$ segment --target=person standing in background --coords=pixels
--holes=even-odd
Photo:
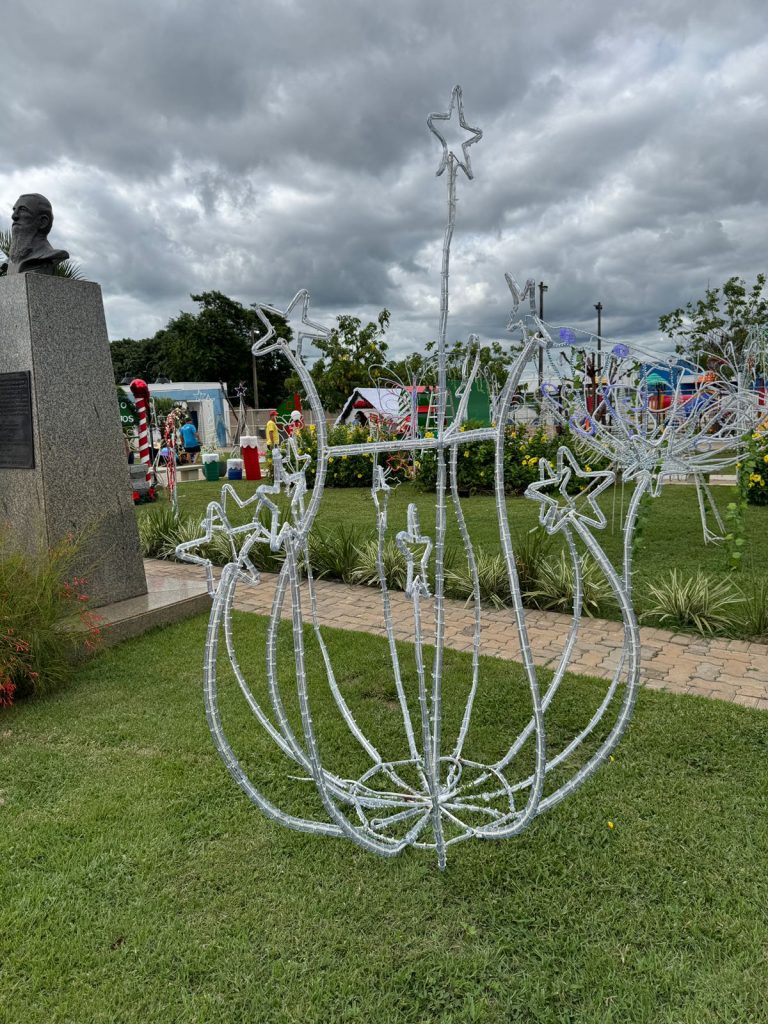
[[[192,420],[189,417],[181,427],[179,432],[181,435],[187,457],[190,464],[195,464],[197,456],[201,449],[201,445],[197,430]]]
[[[277,415],[276,411],[272,411],[266,425],[265,433],[267,449],[270,450],[279,445],[279,430],[277,424]]]

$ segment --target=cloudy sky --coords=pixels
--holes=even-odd
[[[604,335],[650,343],[657,337],[657,317],[736,273],[750,279],[768,267],[768,16],[764,0],[638,0],[629,5],[609,0],[507,0],[225,0],[68,0],[64,4],[28,0],[3,7],[0,58],[0,227],[9,227],[11,205],[23,191],[40,191],[52,199],[56,220],[51,240],[79,261],[86,277],[103,285],[110,338],[146,337],[183,309],[194,309],[189,293],[216,288],[244,302],[265,301],[284,307],[299,287],[311,290],[313,318],[330,322],[341,312],[372,318],[384,305],[393,312],[389,340],[394,353],[421,347],[436,334],[442,237],[446,213],[445,177],[435,178],[441,147],[425,126],[428,113],[447,110],[453,84],[462,84],[466,119],[485,133],[471,151],[475,181],[460,178],[457,227],[453,249],[449,337],[503,338],[510,305],[503,272],[546,281],[545,319],[592,328],[598,299],[604,305]]]

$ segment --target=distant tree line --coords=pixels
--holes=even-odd
[[[254,310],[214,290],[190,296],[198,306],[197,312],[181,312],[151,338],[116,340],[111,346],[116,383],[138,375],[151,383],[164,376],[175,381],[225,381],[231,393],[241,382],[247,387],[247,400],[253,404],[253,339],[264,328]],[[329,337],[312,341],[319,355],[309,370],[325,409],[337,411],[357,387],[372,386],[375,380],[434,383],[435,342],[426,343],[424,350],[390,362],[386,333],[391,318],[388,309],[382,309],[375,321],[365,324],[357,317],[340,314]],[[698,359],[706,358],[714,340],[728,338],[740,352],[752,330],[768,327],[768,302],[765,295],[766,275],[760,274],[750,288],[740,278],[730,278],[720,290],[707,288],[704,298],[660,317],[660,328],[681,352]],[[484,376],[501,386],[518,349],[511,340],[504,343],[455,342],[448,350],[448,376],[460,375],[464,366],[479,353]],[[278,350],[257,358],[258,403],[262,408],[278,404],[300,386],[288,360]],[[271,317],[276,334],[290,341],[291,329],[280,317]]]
[[[182,312],[151,338],[114,340],[110,345],[116,383],[139,376],[151,383],[164,376],[174,381],[226,381],[230,392],[242,382],[247,388],[247,400],[253,403],[252,343],[263,327],[254,310],[215,290],[190,296],[199,307],[197,312]],[[390,321],[390,312],[383,308],[375,321],[365,323],[352,315],[339,315],[328,339],[314,339],[313,346],[320,354],[309,370],[322,403],[331,412],[339,409],[356,387],[372,386],[374,380],[399,380],[406,385],[416,377],[422,383],[434,383],[435,377],[430,359],[434,354],[434,342],[427,343],[424,350],[388,363],[388,345],[384,337]],[[299,381],[287,359],[278,350],[257,358],[258,402],[262,408],[277,404],[294,391],[300,390]],[[502,381],[515,351],[496,342],[486,345],[456,342],[449,351],[449,373],[458,374],[466,358],[479,350],[485,369]],[[291,329],[282,318],[270,317],[277,334],[290,341]]]

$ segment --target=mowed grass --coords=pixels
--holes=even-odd
[[[747,507],[745,519],[745,540],[742,571],[735,574],[731,570],[727,544],[704,544],[695,487],[667,484],[657,499],[651,500],[635,565],[638,606],[642,609],[645,585],[676,568],[687,576],[699,569],[714,576],[732,576],[735,581],[745,583],[768,573],[768,507]],[[375,536],[375,512],[369,488],[326,488],[315,526],[327,530],[355,528],[363,534]],[[618,567],[621,563],[622,538],[621,524],[631,498],[632,488],[627,485],[610,489],[601,496],[601,505],[607,520],[607,528],[595,532],[600,543]],[[495,500],[492,496],[477,495],[463,499],[462,506],[474,544],[491,552],[500,550]],[[421,491],[412,485],[402,485],[395,489],[390,500],[390,534],[406,527],[406,509],[414,501],[419,509],[422,529],[434,535],[435,495]],[[219,498],[221,488],[218,484],[201,481],[181,485],[178,490],[181,515],[203,516],[208,503]],[[539,505],[523,497],[510,497],[507,502],[512,529],[520,535],[538,524]],[[737,500],[735,487],[713,486],[712,491],[723,518],[729,502]],[[459,553],[461,537],[449,502],[447,543]],[[243,498],[252,495],[257,484],[245,481],[232,484]],[[151,514],[151,505],[137,508],[138,515]],[[236,522],[242,514],[236,511],[233,517]]]
[[[3,712],[0,854],[0,1020],[14,1024],[191,1024],[256,1022],[418,1024],[537,1022],[696,1024],[768,1021],[768,718],[764,713],[701,699],[642,692],[631,726],[610,764],[519,838],[497,843],[468,842],[452,848],[447,870],[440,874],[430,853],[411,850],[389,861],[363,852],[349,842],[294,833],[267,821],[236,787],[216,754],[205,723],[201,687],[204,617],[123,644],[80,668],[75,685],[57,695]],[[383,639],[327,630],[341,689],[387,753],[396,747],[399,721]],[[272,798],[294,810],[318,806],[313,786],[287,778],[302,774],[274,750],[247,713],[228,671],[221,670],[224,725],[246,767]],[[468,753],[497,751],[527,714],[523,682],[516,665],[484,659],[482,695]],[[359,767],[321,680],[314,643],[309,641],[311,694],[324,757],[334,767]],[[575,678],[566,681],[547,719],[554,751],[588,718],[604,689],[598,681]],[[239,614],[236,618],[238,656],[258,695],[263,693],[264,619]],[[454,726],[469,667],[468,655],[447,651],[448,734]],[[278,641],[281,670],[288,672],[294,651],[288,626]],[[402,645],[404,664],[411,666],[412,650]]]

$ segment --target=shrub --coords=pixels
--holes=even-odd
[[[407,577],[407,560],[393,538],[386,538],[382,550],[382,557],[387,585],[390,589],[401,590],[405,588]],[[357,551],[357,563],[351,575],[351,582],[372,586],[379,586],[378,563],[378,541],[373,539],[364,543]]]
[[[739,479],[741,487],[746,495],[747,504],[762,506],[768,505],[768,429],[764,426],[750,436],[746,454],[739,466]]]
[[[559,557],[545,559],[540,563],[535,589],[526,594],[531,603],[543,610],[552,610],[564,612],[572,611],[575,593],[575,576],[571,559],[565,551],[561,551]],[[610,587],[597,564],[585,553],[580,558],[582,581],[582,608],[586,615],[593,616],[600,610],[600,606],[613,597]]]
[[[748,589],[740,587],[743,602],[740,606],[738,611],[733,617],[734,631],[748,637],[761,638],[768,638],[768,579],[763,577],[752,581],[752,585]]]
[[[362,542],[360,531],[353,527],[348,529],[342,526],[332,531],[314,530],[309,534],[308,546],[310,562],[314,575],[319,578],[326,576],[348,583],[354,582],[354,575],[359,559],[359,547]]]
[[[562,446],[573,448],[580,463],[587,463],[591,469],[602,468],[602,464],[581,453],[569,435],[548,436],[544,430],[538,430],[531,434],[522,426],[508,428],[505,433],[504,464],[504,488],[506,494],[523,494],[528,485],[540,479],[539,460],[544,458],[554,465],[558,448]],[[457,466],[457,479],[459,491],[465,495],[493,491],[495,478],[495,441],[488,440],[459,446]],[[436,483],[436,458],[434,452],[428,451],[421,456],[421,464],[417,479],[419,485],[428,490],[434,490]],[[574,477],[571,488],[578,490],[580,485],[578,479]],[[482,424],[468,422],[463,429],[471,429]]]
[[[644,618],[653,616],[663,623],[670,623],[685,628],[693,628],[701,633],[710,633],[727,630],[732,624],[732,610],[743,598],[743,594],[727,580],[718,580],[708,577],[700,570],[693,576],[686,578],[678,570],[672,569],[665,580],[648,584],[650,603],[644,614]]]
[[[326,476],[326,485],[336,487],[372,487],[374,456],[368,453],[357,455],[341,455],[330,458]],[[346,426],[342,425],[330,428],[328,438],[329,445],[344,445],[366,443],[374,439],[368,427]],[[317,433],[313,424],[301,430],[297,436],[297,446],[300,453],[311,455],[306,475],[308,485],[312,486],[315,476],[317,452]],[[392,479],[398,481],[410,478],[414,469],[406,453],[396,452],[382,458],[382,462],[389,468]],[[394,439],[396,435],[379,427],[376,434],[376,440]],[[268,464],[271,464],[271,454],[268,454]]]
[[[480,597],[482,601],[498,608],[505,607],[511,599],[508,581],[506,562],[502,554],[492,554],[479,547],[475,552],[475,557]],[[445,571],[446,589],[448,596],[471,599],[474,593],[472,577],[467,563],[461,556],[461,552],[457,551],[455,561],[460,563],[458,568],[452,568]]]
[[[37,695],[50,691],[69,680],[77,657],[97,645],[100,633],[97,616],[88,611],[87,580],[71,574],[78,546],[71,537],[50,548],[42,548],[35,558],[15,548],[7,534],[0,533],[0,705],[9,705],[18,697]]]

